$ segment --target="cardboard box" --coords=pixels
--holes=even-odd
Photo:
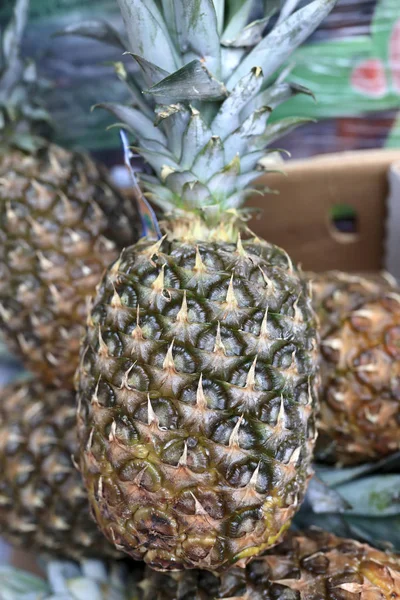
[[[257,183],[257,188],[268,187],[278,191],[279,195],[268,194],[261,196],[256,194],[249,199],[249,205],[262,210],[259,218],[254,218],[250,225],[253,231],[267,240],[285,248],[292,258],[308,270],[321,271],[331,269],[340,269],[350,271],[376,271],[387,267],[385,259],[386,225],[389,190],[389,171],[392,164],[400,161],[400,151],[376,150],[324,155],[301,161],[288,161],[284,165],[285,174],[265,174]],[[356,231],[347,233],[338,230],[331,217],[332,209],[345,205],[352,209],[355,215]],[[390,230],[392,238],[400,238],[400,223],[395,223],[392,219],[400,219],[400,210],[391,209],[392,218]],[[393,203],[400,205],[400,195],[391,199]]]

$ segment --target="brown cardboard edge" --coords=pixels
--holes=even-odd
[[[400,150],[382,149],[375,149],[373,150],[364,150],[334,153],[318,155],[311,158],[285,161],[283,167],[285,171],[296,171],[300,169],[304,171],[317,170],[328,167],[341,170],[350,166],[358,168],[362,170],[371,165],[379,166],[384,165],[390,166],[391,163],[400,161]]]
[[[400,150],[365,150],[316,156],[312,158],[286,162],[282,167],[284,173],[265,173],[254,184],[260,191],[266,186],[278,192],[276,196],[256,193],[249,197],[247,205],[256,210],[255,217],[250,223],[250,228],[260,237],[285,248],[295,262],[301,263],[306,270],[322,271],[332,269],[355,271],[377,271],[384,268],[387,204],[389,190],[388,173],[391,164],[400,161]],[[342,204],[352,206],[356,212],[358,225],[356,235],[335,235],[330,218],[330,212],[334,206]]]

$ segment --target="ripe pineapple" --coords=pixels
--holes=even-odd
[[[73,558],[84,556],[117,556],[117,552],[103,537],[90,515],[86,494],[80,475],[74,466],[72,457],[77,451],[77,437],[75,425],[75,398],[73,392],[46,388],[37,379],[29,382],[24,381],[9,385],[0,394],[0,535],[13,544],[28,549],[44,551]]]
[[[43,138],[41,133],[48,133],[48,116],[38,104],[38,85],[34,65],[21,59],[20,46],[25,23],[28,4],[27,0],[18,0],[15,5],[14,18],[4,33],[0,69],[0,323],[12,349],[24,359],[26,365],[50,385],[73,386],[73,375],[78,363],[79,343],[86,314],[87,297],[91,295],[105,268],[117,255],[117,246],[111,235],[123,246],[135,240],[134,220],[128,221],[135,213],[116,193],[108,183],[103,172],[89,157],[64,150]]]
[[[314,302],[321,324],[321,383],[319,428],[320,434],[317,446],[317,454],[319,458],[347,465],[377,460],[400,449],[400,292],[394,281],[383,278],[350,275],[333,272],[313,276]]]
[[[181,598],[188,600],[329,600],[395,600],[400,598],[400,560],[396,555],[387,554],[352,540],[338,538],[320,530],[311,530],[305,534],[289,532],[283,543],[276,548],[251,562],[246,569],[234,568],[219,578],[212,574],[199,571],[187,572],[174,575],[156,573],[148,569],[143,580],[139,586],[138,600],[177,600]]]
[[[156,175],[142,179],[154,202],[167,212],[160,240],[146,238],[124,251],[103,278],[89,320],[80,369],[78,422],[81,447],[81,466],[93,511],[103,532],[120,549],[160,570],[198,568],[219,571],[236,562],[243,566],[253,557],[279,541],[302,499],[311,472],[310,463],[315,439],[316,329],[308,287],[285,251],[253,236],[246,226],[244,213],[240,209],[248,192],[244,187],[258,176],[257,163],[265,154],[265,146],[298,121],[293,119],[269,125],[270,109],[300,90],[280,79],[268,86],[272,74],[332,8],[336,0],[316,0],[291,15],[289,1],[275,27],[266,37],[261,36],[270,17],[247,25],[254,3],[211,0],[163,2],[120,0],[131,51],[141,70],[133,74],[136,107],[109,106],[137,139],[136,151],[150,163]],[[94,25],[80,26],[84,33]]]

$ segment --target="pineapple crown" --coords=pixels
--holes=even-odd
[[[203,211],[209,214],[238,209],[244,202],[249,191],[246,187],[259,176],[259,162],[265,155],[267,146],[305,120],[294,117],[271,123],[270,116],[274,108],[298,93],[313,94],[305,88],[286,81],[288,69],[275,76],[295,48],[309,36],[334,6],[337,0],[314,0],[296,11],[297,0],[287,0],[278,12],[283,0],[264,0],[261,18],[253,20],[259,2],[255,0],[118,0],[126,29],[126,40],[108,22],[85,22],[71,26],[62,32],[89,36],[112,44],[129,52],[136,64],[136,68],[128,72],[122,63],[116,63],[117,74],[130,88],[132,105],[110,104],[100,105],[113,112],[136,139],[134,150],[150,164],[155,175],[143,175],[142,180],[151,199],[165,210]]]
[[[45,144],[45,140],[41,137],[41,133],[47,130],[49,125],[49,117],[38,101],[38,92],[40,85],[38,79],[35,64],[31,61],[21,57],[21,44],[26,25],[29,5],[29,0],[16,0],[13,15],[8,25],[0,34],[0,151],[6,151],[11,147],[18,148],[27,152],[34,152]]]

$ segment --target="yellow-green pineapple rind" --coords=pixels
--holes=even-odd
[[[285,251],[259,240],[239,240],[236,244],[222,241],[194,243],[163,239],[156,243],[145,240],[125,251],[103,278],[91,315],[80,368],[78,421],[81,446],[81,467],[95,516],[105,535],[120,549],[158,569],[204,568],[217,571],[239,561],[243,564],[278,541],[302,499],[311,470],[310,464],[315,435],[315,390],[317,367],[315,322],[308,291]]]
[[[0,535],[12,544],[30,551],[40,551],[79,560],[83,557],[115,557],[119,555],[105,539],[91,517],[85,490],[79,473],[74,465],[72,456],[77,454],[77,437],[75,425],[75,398],[73,392],[46,388],[38,380],[24,381],[7,386],[0,394]]]

